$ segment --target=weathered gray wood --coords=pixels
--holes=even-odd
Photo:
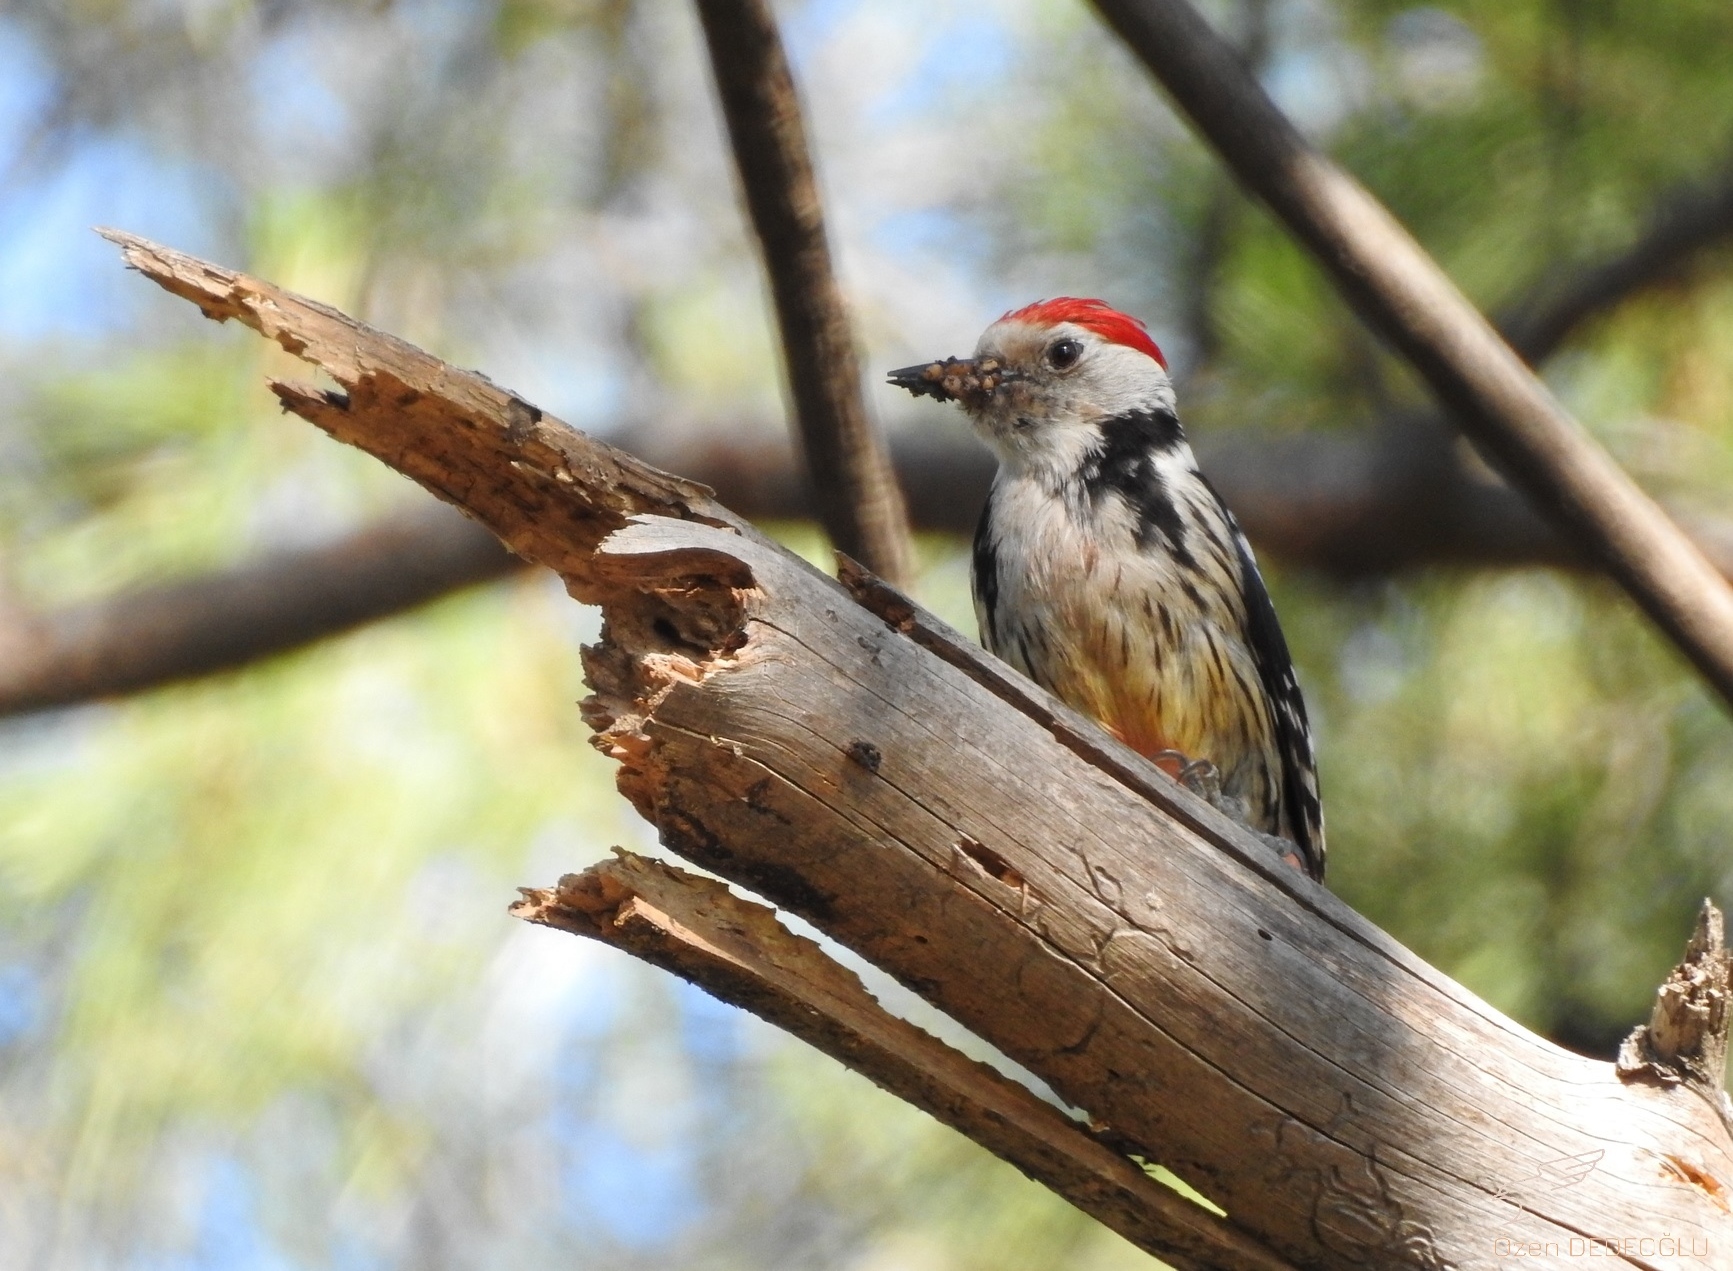
[[[620,761],[620,787],[676,850],[812,920],[1034,1071],[1103,1125],[1115,1143],[1173,1167],[1277,1255],[1308,1268],[1487,1267],[1578,1252],[1654,1269],[1729,1264],[1733,1144],[1710,1104],[1685,1087],[1621,1082],[1612,1067],[1552,1048],[1450,982],[1137,758],[868,579],[851,580],[873,609],[747,527],[698,487],[626,458],[480,378],[266,283],[133,239],[127,259],[216,318],[236,317],[334,375],[342,392],[276,385],[284,404],[460,505],[523,554],[559,570],[572,593],[604,605],[605,638],[585,656],[596,695],[584,705],[602,748]]]
[[[590,662],[605,742],[623,763],[621,785],[677,851],[802,915],[917,990],[1239,1218],[1298,1263],[1339,1266],[1496,1266],[1495,1238],[1555,1245],[1652,1233],[1708,1241],[1729,1236],[1721,1212],[1660,1165],[1667,1156],[1693,1160],[1708,1177],[1733,1177],[1726,1136],[1702,1111],[1619,1083],[1611,1066],[1560,1052],[1407,957],[1322,889],[1297,876],[1252,872],[1079,754],[1056,745],[1048,728],[859,607],[839,605],[776,552],[703,527],[646,517],[603,544],[612,575],[679,604],[662,614],[664,635],[645,647],[634,601],[608,605],[604,646]],[[688,614],[697,620],[688,640],[664,639]],[[1554,1175],[1572,1161],[1587,1172],[1560,1187]],[[727,561],[727,589],[704,582]]]
[[[1733,1130],[1733,1104],[1725,1090],[1729,1024],[1729,999],[1733,992],[1733,958],[1725,944],[1723,914],[1706,899],[1684,957],[1658,991],[1649,1022],[1633,1031],[1621,1047],[1616,1067],[1625,1080],[1650,1082],[1666,1086],[1682,1085],[1706,1100],[1728,1126]]]
[[[817,943],[786,930],[769,909],[738,898],[720,883],[617,849],[616,858],[562,878],[555,889],[525,890],[513,913],[524,919],[608,943],[674,973],[790,1032],[986,1147],[1143,1248],[1159,1250],[1176,1271],[1293,1271],[1292,1265],[1200,1205],[1164,1185],[1027,1089],[884,1009],[853,973],[833,961]]]

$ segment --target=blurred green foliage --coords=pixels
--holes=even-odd
[[[7,1266],[772,1266],[952,1269],[1147,1266],[1147,1260],[982,1153],[827,1062],[610,955],[505,919],[513,884],[544,884],[620,842],[646,846],[579,722],[577,648],[594,623],[545,581],[521,579],[214,681],[5,725],[0,743],[0,1262]],[[0,210],[17,220],[70,174],[106,190],[119,152],[199,192],[190,220],[143,203],[190,247],[256,270],[483,369],[585,426],[777,428],[776,362],[688,14],[625,0],[171,5],[36,2],[0,16],[0,51],[26,49],[41,92],[0,104],[15,152]],[[1541,571],[1333,580],[1270,568],[1320,735],[1334,889],[1420,953],[1531,1027],[1602,1055],[1641,1014],[1705,894],[1728,899],[1733,763],[1726,713],[1607,583]],[[1420,395],[1267,217],[1244,204],[1084,8],[1056,0],[783,6],[812,109],[846,275],[877,367],[963,344],[1002,306],[1038,294],[1100,292],[1149,315],[1175,361],[1192,430],[1358,428]],[[1733,132],[1725,0],[1395,3],[1390,0],[1245,0],[1210,10],[1229,29],[1264,34],[1263,76],[1286,106],[1386,199],[1489,310],[1631,238],[1661,192],[1724,161]],[[277,413],[262,379],[307,372],[270,347],[178,315],[175,303],[93,283],[95,300],[47,325],[0,321],[0,511],[6,586],[21,603],[52,606],[334,534],[410,495],[401,481]],[[1690,508],[1723,512],[1733,471],[1733,262],[1724,248],[1582,332],[1547,370],[1556,389],[1648,486]],[[969,628],[962,544],[925,541],[924,599]],[[897,427],[955,426],[923,413],[882,398]],[[817,557],[810,529],[783,529]]]

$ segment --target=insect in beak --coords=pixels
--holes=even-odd
[[[984,403],[1000,385],[1017,377],[994,357],[976,359],[951,358],[894,370],[888,373],[888,381],[916,396],[930,396],[941,401],[959,400],[976,405]]]

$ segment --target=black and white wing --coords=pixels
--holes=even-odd
[[[1276,744],[1281,758],[1284,818],[1310,877],[1322,881],[1325,864],[1324,826],[1314,750],[1305,704],[1292,664],[1291,657],[1275,611],[1247,540],[1229,515],[1239,557],[1246,612],[1246,636],[1273,712]]]

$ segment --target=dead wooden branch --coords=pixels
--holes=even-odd
[[[1353,178],[1305,140],[1245,69],[1235,53],[1186,0],[1094,0],[1104,17],[1151,70],[1246,187],[1262,199],[1318,261],[1369,327],[1411,363],[1458,422],[1517,488],[1618,580],[1729,704],[1733,704],[1733,590],[1686,537],[1573,419],[1399,223]]]
[[[1714,1178],[1729,1165],[1719,1133],[1672,1108],[1618,1103],[1612,1067],[1556,1052],[1455,988],[1199,805],[1178,819],[1174,787],[1098,732],[1089,747],[1056,743],[1057,711],[965,646],[932,655],[947,633],[917,613],[885,626],[877,614],[832,605],[778,555],[704,528],[658,519],[629,526],[602,547],[607,571],[634,596],[605,604],[607,640],[586,661],[597,694],[586,713],[622,766],[621,787],[676,851],[806,916],[1002,1049],[1145,1155],[1168,1165],[1294,1262],[1328,1267],[1490,1265],[1493,1235],[1542,1245],[1613,1238],[1622,1225],[1658,1221],[1706,1241],[1722,1228],[1689,1191],[1657,1188],[1648,1153],[1685,1151]],[[1591,1159],[1595,1170],[1567,1192],[1513,1196],[1556,1161]]]
[[[913,562],[905,508],[883,436],[866,409],[857,354],[844,302],[833,273],[818,187],[806,139],[798,95],[768,0],[696,0],[750,218],[759,239],[780,329],[794,413],[820,520],[836,547],[896,581],[908,579]]]
[[[119,235],[131,263],[215,317],[240,319],[330,372],[341,392],[276,385],[287,406],[451,499],[604,610],[604,637],[584,658],[593,689],[584,714],[620,767],[619,786],[676,852],[804,917],[913,989],[1087,1111],[1115,1146],[1163,1163],[1226,1210],[1237,1230],[1292,1264],[1325,1269],[1495,1267],[1502,1246],[1592,1247],[1635,1267],[1704,1265],[1650,1252],[1662,1236],[1680,1248],[1725,1251],[1733,1232],[1722,1198],[1733,1175],[1733,1140],[1715,1112],[1688,1090],[1619,1080],[1612,1065],[1573,1056],[1534,1037],[1414,957],[1315,884],[1270,862],[1262,845],[1129,752],[869,580],[852,579],[872,610],[686,483],[576,433],[496,386],[273,286]]]
[[[103,229],[102,235],[122,248],[126,263],[217,321],[237,320],[326,372],[343,387],[334,392],[274,380],[270,386],[286,409],[307,418],[337,439],[366,450],[472,516],[480,491],[492,490],[512,505],[491,510],[485,525],[519,557],[552,568],[580,591],[601,541],[642,512],[694,519],[758,539],[757,530],[715,501],[707,487],[664,472],[579,432],[482,376],[460,370],[392,336],[374,330],[323,304],[126,233]],[[587,496],[573,500],[567,493],[581,486]],[[443,439],[437,447],[426,444],[430,435]]]
[[[616,849],[617,859],[562,878],[554,890],[526,890],[513,911],[517,916],[622,948],[793,1034],[976,1141],[1144,1249],[1159,1249],[1176,1268],[1220,1268],[1226,1271],[1285,1271],[1292,1265],[1196,1203],[1165,1186],[1030,1091],[885,1010],[852,973],[832,960],[815,942],[787,931],[770,909],[739,899],[719,883]]]
[[[1635,1029],[1622,1046],[1616,1066],[1624,1079],[1652,1081],[1664,1085],[1684,1084],[1704,1097],[1733,1128],[1733,1106],[1724,1089],[1730,1019],[1729,1012],[1733,961],[1725,944],[1723,914],[1705,899],[1684,958],[1658,990],[1649,1024]]]

